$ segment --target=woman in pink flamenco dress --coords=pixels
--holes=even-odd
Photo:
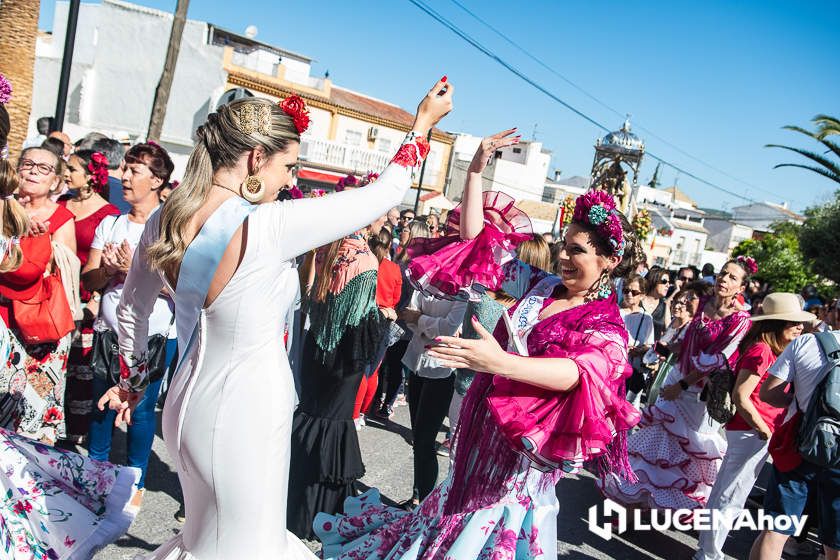
[[[737,298],[747,284],[754,265],[741,257],[726,263],[716,279],[714,296],[701,301],[697,314],[689,325],[681,346],[679,362],[672,368],[663,384],[658,399],[644,410],[641,428],[627,439],[630,463],[638,479],[634,484],[609,477],[602,486],[603,494],[622,504],[644,508],[671,509],[692,509],[705,507],[726,450],[726,441],[721,432],[721,424],[711,418],[700,395],[708,375],[723,368],[734,368],[738,358],[738,345],[750,326],[749,313],[742,308]]]
[[[505,194],[481,191],[481,172],[495,150],[518,142],[511,129],[483,140],[471,165],[462,205],[447,224],[456,235],[427,241],[414,252],[438,251],[414,259],[407,274],[415,286],[439,297],[456,297],[461,289],[479,284],[517,299],[493,336],[474,321],[479,340],[443,337],[427,352],[448,367],[471,369],[479,372],[466,395],[455,439],[455,462],[449,476],[412,513],[383,506],[375,489],[345,502],[345,515],[318,514],[313,528],[323,545],[324,559],[447,559],[556,559],[556,518],[559,506],[553,489],[558,478],[578,471],[587,460],[596,463],[602,475],[630,476],[624,437],[640,416],[624,397],[624,381],[632,371],[627,360],[627,337],[612,288],[612,279],[634,270],[638,257],[634,237],[610,196],[591,192],[577,200],[579,211],[565,236],[559,277],[512,259],[516,245],[530,236],[530,222]]]

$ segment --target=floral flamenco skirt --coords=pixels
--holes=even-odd
[[[346,499],[343,515],[318,514],[314,523],[314,532],[323,544],[322,557],[326,560],[476,560],[554,560],[556,556],[556,523],[559,506],[552,485],[536,495],[525,490],[526,484],[512,484],[511,488],[518,488],[494,505],[475,511],[446,515],[443,510],[451,481],[449,477],[429,495],[418,508],[410,512],[383,505],[378,490],[372,489],[360,496]]]
[[[134,514],[126,510],[140,473],[139,468],[119,467],[39,443],[0,428],[0,558],[18,560],[51,559],[87,560],[99,549],[114,541],[125,533],[133,520]]]

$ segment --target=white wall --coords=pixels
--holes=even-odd
[[[328,138],[332,114],[330,111],[314,107],[309,107],[310,125],[306,132],[304,134],[305,137],[310,138],[327,140]]]
[[[105,0],[100,4],[83,4],[80,16],[70,85],[67,115],[67,130],[75,133],[73,139],[91,130],[112,134],[118,131],[126,131],[133,136],[145,136],[156,87],[162,71],[173,16],[165,12]],[[222,48],[206,44],[207,25],[202,22],[188,20],[186,24],[162,133],[162,143],[184,152],[191,148],[194,131],[206,118],[223,88],[226,78],[222,65]],[[58,1],[53,25],[56,34],[49,40],[39,39],[35,71],[35,92],[30,127],[33,132],[38,116],[53,115],[67,13],[67,1]]]

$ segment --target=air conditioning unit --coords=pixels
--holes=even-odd
[[[379,131],[377,127],[370,127],[368,131],[368,141],[374,141],[377,139]]]

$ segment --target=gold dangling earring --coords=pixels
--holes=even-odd
[[[243,198],[249,202],[253,203],[257,203],[261,201],[265,193],[265,184],[261,177],[254,175],[249,175],[242,183],[240,187],[240,193]]]

